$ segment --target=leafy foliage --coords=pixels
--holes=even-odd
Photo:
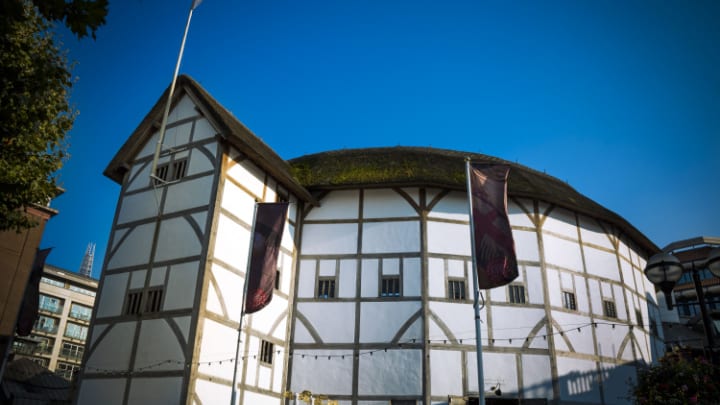
[[[667,354],[661,359],[659,364],[640,373],[638,383],[634,388],[633,395],[637,404],[717,404],[720,397],[720,370],[702,357],[696,357],[676,351]]]
[[[71,129],[76,113],[68,103],[68,93],[72,85],[70,69],[66,56],[55,44],[50,20],[63,21],[79,38],[87,35],[89,29],[94,38],[96,28],[104,23],[107,10],[106,0],[90,6],[90,1],[73,1],[63,10],[64,0],[40,1],[42,7],[35,7],[32,2],[19,0],[0,0],[0,230],[14,229],[19,230],[34,226],[35,222],[24,214],[23,208],[36,204],[45,204],[56,194],[58,189],[55,174],[59,170],[67,156],[66,133]],[[104,13],[96,10],[104,4]],[[79,11],[86,6],[86,11]]]

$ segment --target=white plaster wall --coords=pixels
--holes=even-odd
[[[81,405],[94,405],[98,404],[109,405],[122,404],[124,395],[126,379],[83,379],[81,383],[77,404]]]
[[[194,304],[194,300],[199,262],[189,262],[170,266],[168,278],[168,284],[165,293],[163,310],[170,310],[187,308],[191,308]]]
[[[382,258],[382,276],[395,275],[400,275],[400,258]]]
[[[271,396],[246,390],[242,393],[243,397],[243,404],[255,404],[261,405],[269,404],[267,405],[276,404],[281,404],[282,400],[278,398],[271,397]]]
[[[172,109],[168,117],[168,122],[173,122],[181,120],[187,118],[194,117],[198,115],[197,111],[195,109],[195,105],[192,100],[188,95],[184,95]]]
[[[193,140],[196,141],[213,137],[217,132],[212,126],[206,118],[202,118],[195,121],[195,126],[193,136]]]
[[[233,369],[234,363],[228,360],[235,358],[235,350],[237,342],[237,330],[223,325],[210,319],[206,318],[203,321],[203,334],[200,343],[200,350],[197,361],[199,361],[198,370],[201,373],[230,380],[232,379]],[[246,355],[242,351],[243,346],[241,346],[241,356]],[[238,361],[238,365],[242,366],[242,361]]]
[[[381,351],[376,352],[371,355],[362,355],[359,360],[358,375],[358,395],[422,395],[422,350],[388,350],[387,352]]]
[[[128,278],[129,277],[128,273],[121,273],[119,274],[106,274],[99,297],[99,301],[96,307],[96,317],[101,318],[111,316],[116,316],[121,315],[124,298],[126,293]]]
[[[561,288],[559,276],[559,272],[553,269],[547,268],[545,269],[548,292],[548,296],[550,301],[550,306],[560,307],[562,306],[561,293]]]
[[[219,384],[202,379],[195,379],[195,391],[202,404],[217,404],[229,402],[231,397],[231,389],[229,385]]]
[[[390,342],[399,331],[405,322],[421,309],[421,302],[403,301],[398,302],[365,302],[361,304],[360,313],[360,334],[359,341],[362,343],[375,342]]]
[[[148,286],[154,286],[163,285],[165,280],[166,274],[166,267],[162,267],[158,268],[152,268]]]
[[[602,367],[603,389],[605,396],[606,403],[611,403],[621,405],[633,403],[628,399],[628,387],[634,386],[636,382],[637,372],[636,368],[630,365],[619,365],[602,363]]]
[[[272,379],[271,368],[261,363],[258,368],[257,382],[256,387],[267,390],[271,390],[271,385]],[[275,358],[278,357],[274,354]]]
[[[597,374],[596,365],[594,361],[566,358],[559,355],[556,360],[559,379],[560,392],[561,400],[576,402],[590,402],[597,403],[600,397],[600,389],[597,380]]]
[[[158,211],[157,201],[154,190],[150,190],[146,191],[124,196],[122,199],[117,221],[118,225],[147,218],[156,216]]]
[[[207,172],[214,170],[213,163],[206,154],[201,152],[204,150],[208,152],[210,156],[218,156],[218,146],[214,142],[209,144],[198,146],[197,149],[193,150],[192,157],[188,162],[187,175],[190,176],[200,173]]]
[[[354,260],[340,260],[339,277],[337,296],[341,298],[352,298],[356,296],[356,284],[357,274],[356,269],[357,265],[357,261],[353,259]]]
[[[127,272],[130,276],[130,281],[128,287],[130,289],[136,289],[144,287],[147,271],[145,270],[135,270],[137,271]]]
[[[577,307],[579,312],[588,313],[590,312],[590,300],[587,298],[589,297],[585,282],[585,277],[577,274],[573,276],[575,288]]]
[[[262,198],[264,188],[264,174],[260,169],[247,159],[242,160],[242,161],[230,164],[226,174],[241,184],[255,197]]]
[[[355,317],[355,303],[331,302],[321,303],[297,303],[297,311],[305,316],[318,333],[325,343],[345,343],[354,341]]]
[[[539,261],[539,250],[536,232],[532,231],[516,230],[512,230],[513,237],[515,245],[516,256],[518,261],[531,261],[535,262]]]
[[[514,200],[508,200],[508,216],[511,226],[518,226],[535,228],[535,224],[532,222],[532,218],[526,213],[528,212],[534,216],[534,209],[532,201],[520,199]]]
[[[584,243],[592,244],[609,249],[613,250],[614,248],[607,235],[598,222],[591,218],[584,216],[580,216],[579,221],[581,236]]]
[[[252,224],[253,220],[253,215],[255,204],[255,198],[239,187],[234,183],[230,181],[225,181],[223,187],[221,202],[222,208],[228,211],[247,224]]]
[[[596,329],[597,342],[599,355],[603,357],[618,358],[623,341],[627,334],[628,329],[627,326],[618,325],[614,328],[610,325],[606,324],[602,322],[598,322]]]
[[[430,362],[431,394],[435,396],[458,395],[462,395],[462,352],[451,350],[430,350]],[[483,356],[483,361],[485,360],[485,356]]]
[[[128,399],[128,403],[135,404],[175,404],[180,403],[180,396],[182,389],[182,377],[166,377],[138,378],[136,377],[131,380]]]
[[[220,293],[227,312],[226,316],[233,321],[239,321],[243,298],[244,278],[235,273],[230,271],[215,263],[211,267],[212,274],[220,290]],[[223,315],[221,308],[209,307],[210,301],[209,299],[207,309],[219,315]]]
[[[403,295],[406,297],[413,297],[421,295],[421,286],[422,282],[421,275],[421,263],[419,258],[404,258],[403,261]]]
[[[445,263],[444,259],[436,258],[428,258],[428,295],[431,297],[445,297],[446,293],[445,288]]]
[[[544,304],[543,289],[543,277],[539,267],[533,266],[525,266],[526,271],[527,283],[526,289],[527,288],[529,303],[534,304]]]
[[[253,329],[261,333],[268,335],[272,334],[272,328],[275,323],[281,321],[287,317],[288,301],[284,298],[280,296],[274,296],[266,307],[261,310],[263,311],[250,315]],[[284,338],[284,331],[282,331],[283,340]]]
[[[363,224],[362,245],[362,252],[366,254],[379,253],[412,252],[416,252],[420,250],[420,225],[419,221],[396,221],[392,222],[371,222]]]
[[[306,255],[321,254],[347,254],[356,253],[357,249],[358,231],[358,224],[349,223],[347,224],[306,224],[303,226],[302,239],[302,253]]]
[[[319,260],[319,270],[318,275],[321,277],[335,277],[336,273],[337,261],[335,260]]]
[[[212,252],[214,257],[234,266],[239,269],[244,271],[247,265],[248,253],[250,237],[250,230],[236,223],[221,213],[218,222],[215,243]]]
[[[296,392],[308,390],[314,393],[322,393],[330,395],[352,395],[353,357],[353,352],[346,350],[324,350],[295,350],[293,354],[292,369],[291,391]],[[345,356],[344,360],[339,356]],[[327,359],[328,354],[331,358]]]
[[[457,221],[463,221],[467,222],[469,219],[469,213],[466,194],[458,192],[451,192],[438,202],[428,214],[428,218],[447,219]],[[427,202],[430,203],[432,197],[428,195]]]
[[[590,247],[585,247],[584,251],[586,266],[588,273],[594,275],[616,281],[620,281],[620,275],[617,262],[617,257],[615,254]]]
[[[170,213],[193,208],[207,206],[209,203],[210,193],[213,183],[213,176],[205,176],[191,180],[186,180],[166,186],[167,191],[164,208],[164,213]],[[199,224],[202,230],[204,227],[204,223]]]
[[[369,189],[364,191],[363,214],[363,218],[378,218],[401,217],[417,217],[418,215],[414,208],[402,196],[392,189]]]
[[[114,324],[111,330],[95,345],[92,353],[86,362],[86,367],[94,372],[96,369],[109,370],[116,370],[120,372],[128,371],[131,349],[136,326],[136,322],[120,322]]]
[[[495,346],[510,347],[521,347],[526,343],[525,338],[529,337],[531,331],[544,319],[545,315],[544,310],[539,308],[517,307],[506,307],[492,306],[492,322],[493,338],[496,339]],[[544,327],[538,334],[543,335],[546,333]],[[465,321],[469,324],[473,318]],[[466,325],[465,330],[470,329]],[[512,342],[508,341],[512,338]]]
[[[636,278],[635,280],[636,272],[632,268],[629,262],[625,259],[621,258],[620,262],[620,266],[624,284],[632,290],[636,291],[639,289],[638,287],[642,286],[642,282],[636,284]],[[644,277],[641,273],[636,275]]]
[[[176,148],[187,144],[190,142],[190,138],[192,127],[192,122],[187,122],[182,124],[166,128],[165,136],[163,140],[163,150],[170,148]]]
[[[378,277],[379,263],[377,259],[363,259],[361,265],[361,296],[364,298],[378,297],[379,294],[378,289]]]
[[[427,221],[427,227],[428,253],[434,253],[449,254],[470,256],[471,252],[470,239],[470,228],[468,224],[460,224],[432,221]]]
[[[564,344],[559,341],[566,339],[570,342],[575,352],[585,354],[594,355],[595,349],[593,343],[591,327],[586,326],[591,323],[587,316],[557,311],[552,311],[553,320],[559,325],[561,330],[564,331],[564,336],[556,335],[554,340],[558,344]],[[580,328],[579,332],[577,328]]]
[[[164,319],[155,319],[153,320],[143,320],[140,329],[140,333],[137,348],[134,370],[141,370],[146,367],[151,366],[153,371],[166,370],[182,370],[184,366],[185,358],[182,345],[186,342],[179,342],[169,325]],[[172,361],[169,363],[162,363],[166,361]]]
[[[546,262],[569,269],[582,269],[582,260],[580,252],[580,248],[577,242],[573,242],[544,233],[543,238],[544,250]]]
[[[628,312],[626,308],[626,304],[623,295],[625,291],[622,287],[618,285],[613,285],[616,308],[618,319],[623,320],[628,320]],[[634,310],[630,312],[632,319],[634,319]]]
[[[604,316],[603,312],[603,308],[602,297],[600,287],[600,281],[593,279],[588,279],[589,292],[590,302],[594,315],[600,316]],[[616,304],[616,310],[617,308],[617,302]]]
[[[320,202],[320,207],[313,208],[308,214],[305,219],[309,221],[314,220],[341,219],[357,219],[359,212],[359,191],[355,190],[348,190],[346,191],[334,191],[327,194]]]
[[[300,260],[297,287],[297,298],[310,298],[314,296],[316,265],[316,260]]]
[[[551,232],[567,236],[573,239],[577,239],[577,227],[574,215],[572,212],[565,209],[556,207],[550,213],[546,218],[542,229],[547,232]]]
[[[486,393],[493,386],[498,384],[504,395],[515,395],[518,391],[518,370],[516,366],[516,358],[514,354],[483,352],[483,358],[485,387]]]
[[[112,269],[147,263],[149,259],[155,227],[155,223],[151,223],[138,226],[132,229],[116,230],[115,243],[121,243],[108,262],[106,269]],[[121,241],[120,235],[129,232],[127,237]]]
[[[183,218],[174,218],[165,220],[160,223],[160,227],[155,256],[155,262],[199,255],[201,252],[201,243],[193,228],[190,224],[187,219]]]
[[[463,338],[467,339],[475,336],[474,321],[474,310],[472,304],[441,302],[429,302],[429,309],[440,318],[450,331],[454,333],[457,338]],[[437,325],[433,320],[430,320],[429,339],[442,339],[449,338]],[[484,323],[487,320],[486,316],[487,306],[481,312],[481,317]],[[487,327],[487,323],[483,324],[483,330]]]
[[[551,399],[553,395],[550,360],[549,356],[541,355],[535,355],[523,354],[521,360],[522,364],[523,386],[523,393],[525,398],[544,398]]]

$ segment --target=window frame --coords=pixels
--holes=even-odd
[[[447,295],[449,300],[454,301],[467,301],[467,284],[465,278],[449,277],[447,281]],[[454,293],[459,292],[461,293],[459,295]]]
[[[336,277],[319,277],[316,286],[316,292],[315,297],[319,299],[325,299],[323,300],[334,299],[337,297],[337,292],[336,290],[337,286]],[[327,283],[327,289],[322,287]]]
[[[402,286],[401,279],[400,275],[395,274],[393,275],[381,275],[380,280],[379,297],[384,298],[398,298],[402,296]]]
[[[575,293],[570,291],[563,290],[562,292],[562,296],[563,308],[574,311],[577,311],[577,302]]]
[[[272,365],[273,363],[274,344],[266,339],[261,339],[260,351],[259,352],[258,359],[261,364]]]
[[[617,313],[616,303],[612,300],[603,299],[603,315],[608,318],[618,319]]]
[[[524,284],[509,284],[507,292],[508,294],[508,302],[514,304],[527,304],[527,290]],[[517,289],[519,291],[512,292]]]

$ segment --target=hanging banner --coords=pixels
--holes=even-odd
[[[258,311],[268,305],[271,300],[276,278],[277,262],[283,231],[287,216],[288,202],[280,203],[258,203],[256,212],[252,238],[252,249],[248,274],[246,299],[245,304],[245,314],[251,314]]]
[[[26,287],[16,326],[16,333],[20,336],[28,336],[32,330],[35,322],[38,316],[39,300],[39,284],[42,277],[44,267],[46,259],[52,248],[37,250],[35,257]]]
[[[476,164],[470,163],[470,200],[472,216],[471,220],[475,246],[474,250],[478,276],[478,285],[480,289],[490,289],[510,283],[518,276],[518,271],[513,238],[507,211],[507,180],[510,167],[505,165],[489,164]]]

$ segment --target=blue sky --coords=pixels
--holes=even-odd
[[[333,149],[379,146],[427,146],[483,153],[510,160],[553,175],[628,220],[661,248],[672,241],[703,235],[720,236],[720,8],[718,1],[438,1],[416,0],[314,1],[268,0],[234,1],[205,0],[194,13],[180,73],[188,74],[285,159]],[[80,113],[69,136],[70,158],[58,175],[66,192],[52,203],[60,213],[48,223],[41,246],[54,248],[47,262],[71,270],[78,270],[88,242],[97,243],[94,275],[99,278],[120,187],[102,175],[104,168],[170,83],[190,1],[113,0],[106,24],[97,32],[97,40],[78,40],[60,29],[59,36],[75,64],[72,103]]]

